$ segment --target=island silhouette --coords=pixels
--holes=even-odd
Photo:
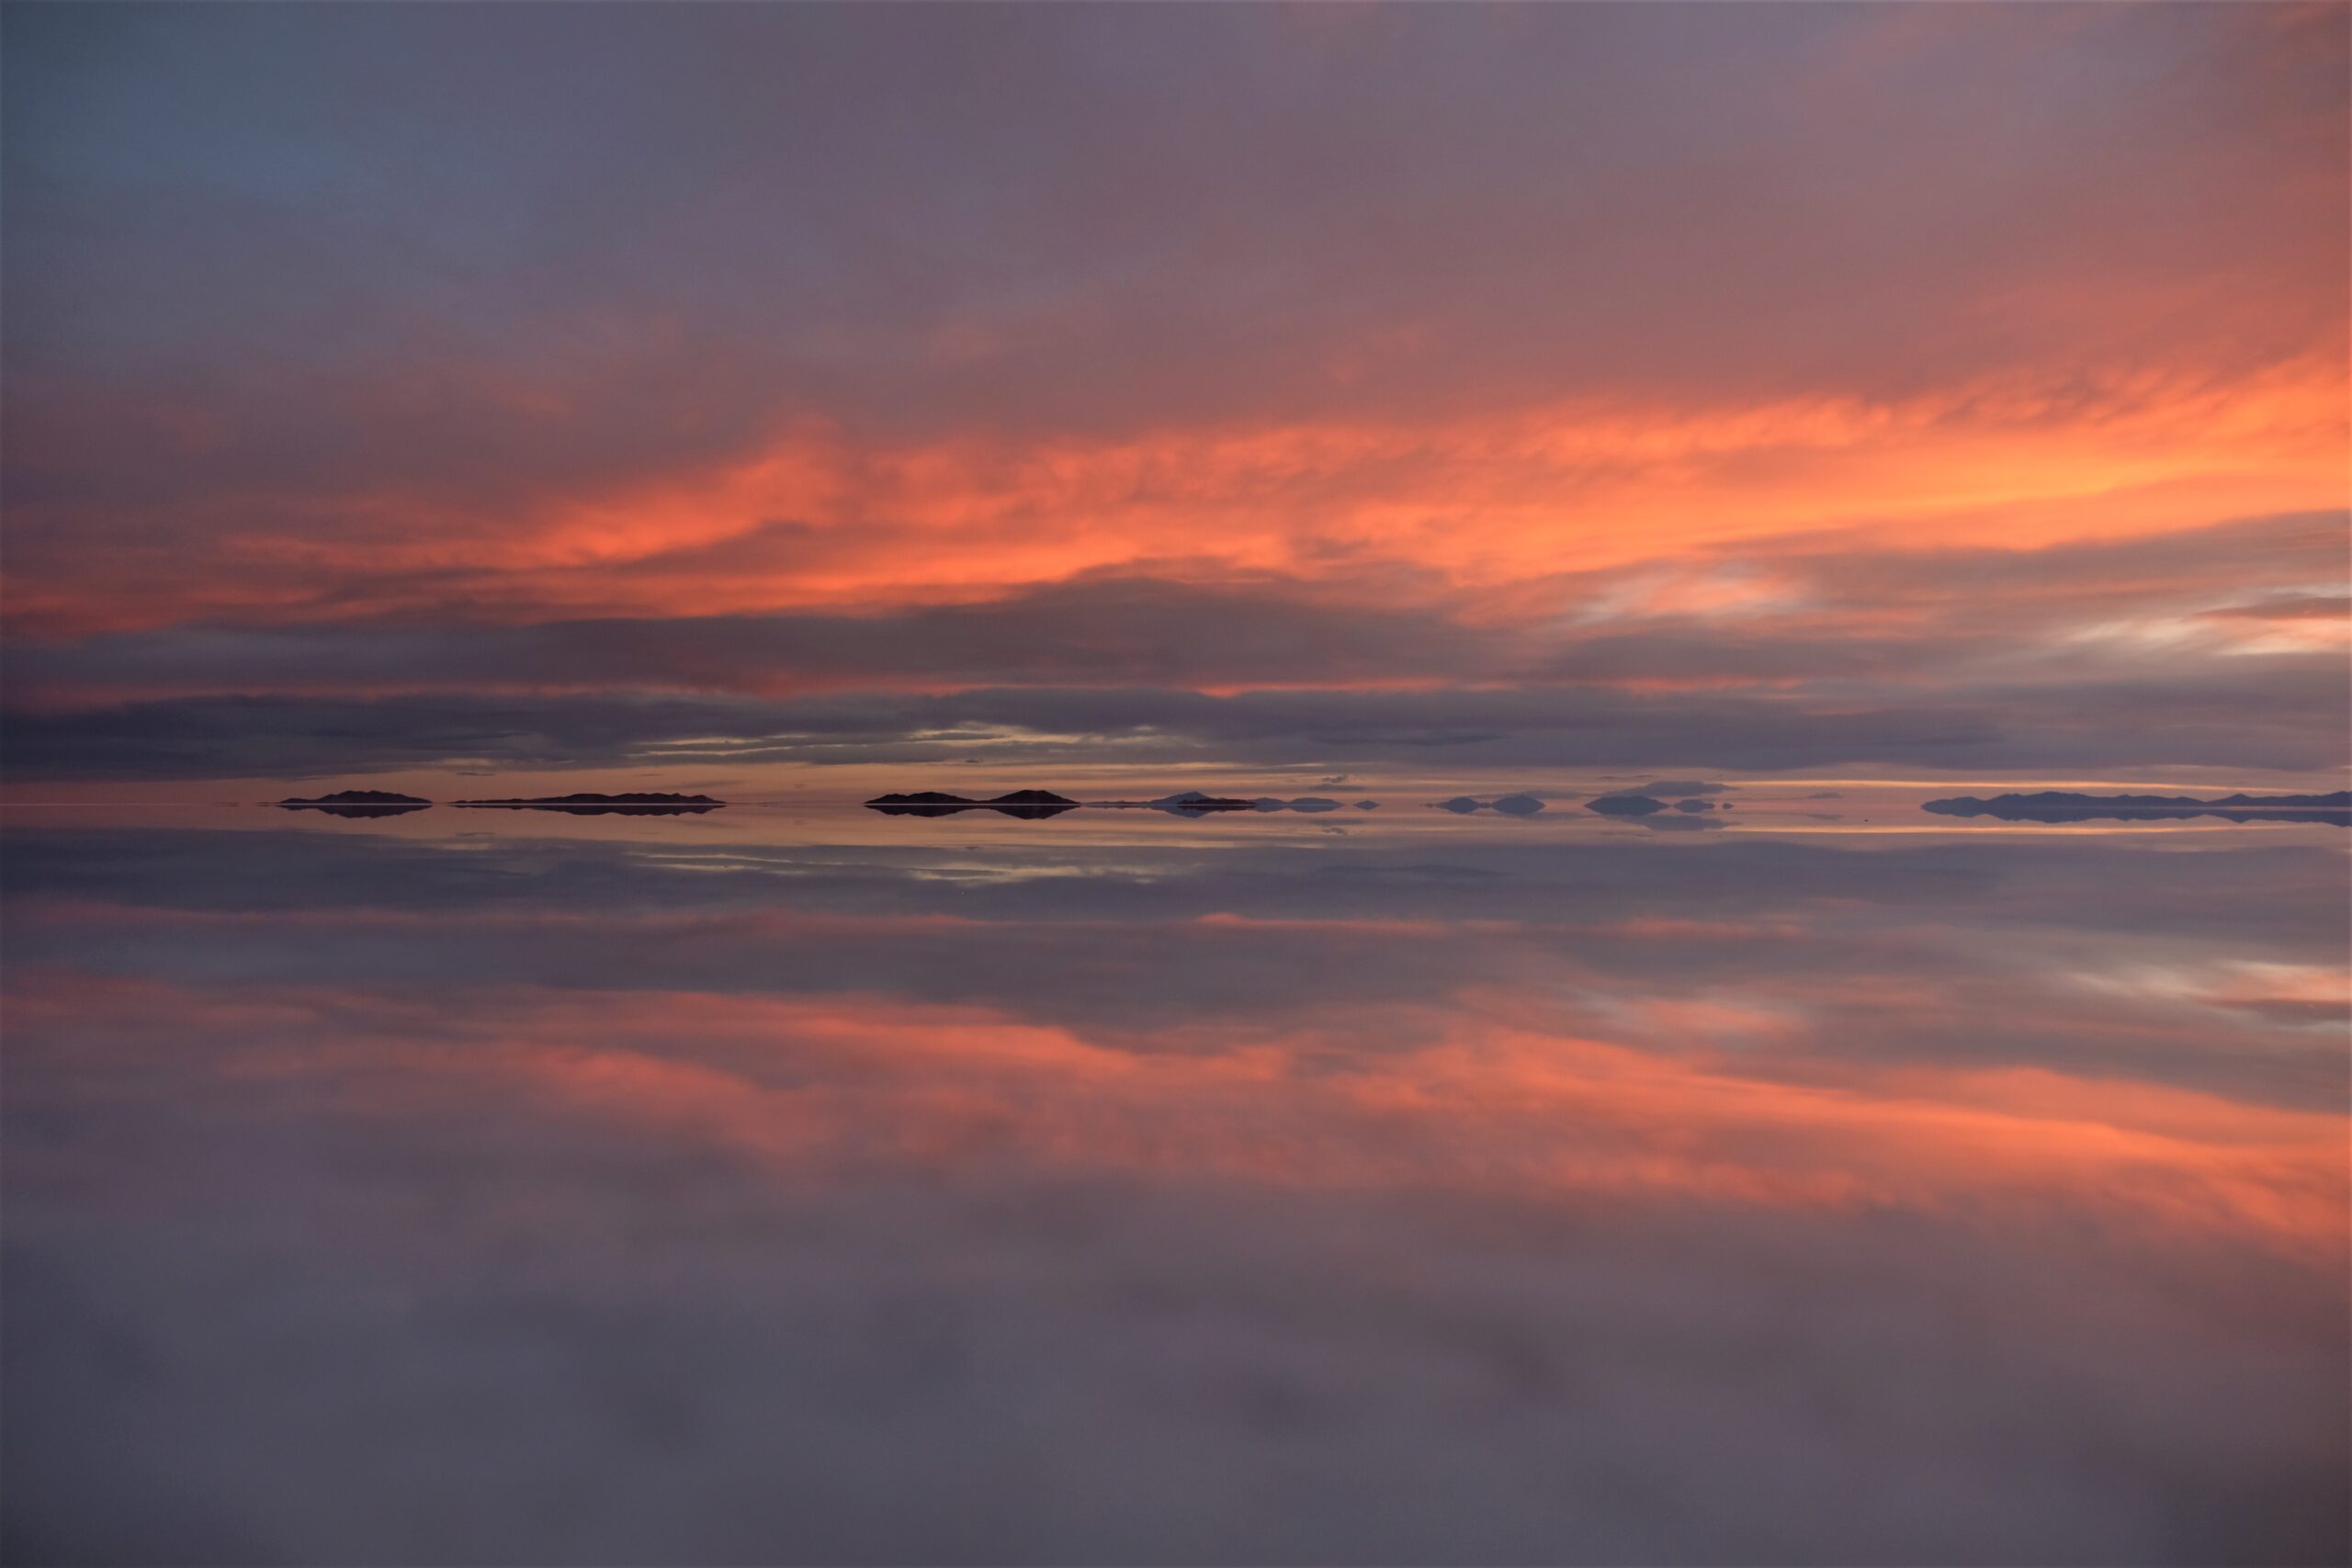
[[[977,799],[937,791],[886,794],[865,802],[866,807],[889,815],[936,817],[979,809],[1026,819],[1043,819],[1078,807],[1079,801],[1042,789],[1023,789],[989,799]]]
[[[581,792],[559,796],[461,800],[452,804],[464,807],[541,810],[579,815],[621,814],[644,816],[698,814],[722,807],[728,803],[707,795],[651,792],[608,794]]]
[[[1485,801],[1465,795],[1430,804],[1435,808],[1459,815],[1468,815],[1482,811],[1493,811],[1506,816],[1524,818],[1538,815],[1545,809],[1545,800],[1531,794],[1518,793]]]
[[[1256,807],[1255,798],[1211,795],[1198,791],[1187,791],[1144,804],[1150,807],[1181,815],[1195,817],[1215,813],[1254,810]]]
[[[1082,806],[1108,809],[1151,809],[1193,818],[1221,813],[1267,813],[1285,811],[1315,815],[1341,809],[1341,802],[1323,797],[1224,796],[1192,789],[1148,800],[1100,800],[1081,802],[1048,790],[1025,789],[995,797],[977,798],[939,791],[893,792],[865,801],[865,807],[888,815],[938,817],[978,809],[1029,818],[1052,817]],[[1377,802],[1362,800],[1351,803],[1357,809],[1377,809]]]
[[[1093,806],[1107,808],[1156,810],[1193,819],[1214,814],[1241,812],[1270,813],[1288,811],[1307,814],[1317,814],[1340,809],[1341,803],[1323,797],[1228,796],[1212,795],[1199,790],[1188,790],[1148,800],[1111,800],[1088,803]],[[1376,808],[1377,802],[1361,801],[1354,803],[1358,808]]]
[[[1619,794],[1596,797],[1586,802],[1586,809],[1604,815],[1621,817],[1641,817],[1670,809],[1669,803],[1651,795],[1640,794]]]
[[[1924,802],[1924,811],[1963,818],[1986,817],[2003,820],[2059,823],[2095,820],[2159,820],[2214,817],[2235,822],[2278,821],[2352,825],[2352,791],[2257,796],[2239,793],[2216,798],[2148,795],[2100,795],[2052,791],[2030,794],[2008,794],[1992,797],[1959,796]]]
[[[392,792],[352,789],[316,797],[288,797],[273,803],[282,808],[296,810],[315,810],[329,815],[349,818],[368,818],[394,816],[426,808],[434,803],[426,799]]]

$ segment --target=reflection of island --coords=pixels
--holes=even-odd
[[[1196,817],[1213,813],[1255,810],[1258,802],[1251,798],[1211,795],[1200,791],[1187,791],[1145,803],[1148,807],[1179,815]]]
[[[1727,803],[1717,803],[1695,796],[1669,802],[1649,794],[1626,793],[1597,797],[1586,803],[1588,809],[1603,815],[1631,818],[1645,818],[1657,813],[1671,810],[1693,816],[1728,807]],[[1658,827],[1684,825],[1662,820],[1649,825]]]
[[[426,808],[432,801],[392,792],[371,790],[343,790],[320,797],[289,797],[275,803],[282,808],[315,810],[338,817],[361,818],[395,816]]]
[[[1025,788],[983,801],[936,791],[887,794],[865,802],[868,808],[890,815],[937,817],[981,808],[1024,819],[1042,819],[1076,808],[1078,802],[1049,791]]]
[[[1213,813],[1287,809],[1289,803],[1272,797],[1250,798],[1233,796],[1215,796],[1194,789],[1147,800],[1116,799],[1088,802],[1093,807],[1112,809],[1152,809],[1194,818]]]
[[[1150,800],[1112,800],[1089,803],[1103,808],[1150,809],[1195,819],[1211,814],[1234,812],[1319,814],[1341,809],[1340,802],[1324,797],[1216,796],[1193,789]],[[1376,809],[1378,802],[1362,800],[1352,803],[1357,809]]]
[[[1082,803],[1048,790],[1026,789],[983,800],[936,791],[886,794],[865,802],[866,807],[889,815],[937,817],[972,810],[992,810],[1001,814],[1030,818],[1052,817],[1083,805],[1104,809],[1148,809],[1195,819],[1213,814],[1288,812],[1319,814],[1341,809],[1341,802],[1323,797],[1216,796],[1194,789],[1148,800],[1099,800]],[[1361,800],[1351,803],[1359,810],[1377,809],[1377,801]]]
[[[525,798],[465,800],[453,803],[458,807],[551,811],[580,815],[620,814],[643,816],[699,814],[721,807],[727,803],[707,795],[652,793],[598,794],[582,792],[559,796]]]
[[[2004,820],[2061,823],[2094,820],[2159,820],[2214,817],[2235,822],[2273,821],[2352,825],[2352,790],[2327,794],[2251,796],[2241,793],[2211,799],[2180,795],[2102,795],[2066,792],[2005,795],[1989,798],[1965,796],[1927,801],[1922,808],[1931,813],[1965,818],[1988,817]]]
[[[1510,817],[1532,817],[1545,810],[1545,802],[1540,797],[1524,793],[1504,795],[1487,803],[1464,795],[1434,804],[1435,807],[1459,815],[1469,815],[1484,810],[1490,810]]]
[[[1669,809],[1667,802],[1644,795],[1626,794],[1597,797],[1586,802],[1587,809],[1604,815],[1623,817],[1640,817]]]

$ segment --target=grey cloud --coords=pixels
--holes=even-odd
[[[224,491],[322,496],[380,491],[503,502],[709,460],[809,410],[852,425],[932,431],[977,420],[1067,431],[1290,417],[1303,409],[1410,417],[1538,396],[1905,392],[1989,371],[2146,356],[2145,296],[2165,291],[2165,349],[2226,371],[2306,351],[2341,321],[2342,228],[2305,192],[2342,175],[2341,17],[2305,23],[2302,48],[2236,8],[1896,13],[1592,8],[1384,13],[1324,24],[1288,10],[605,9],[573,16],[506,8],[32,7],[10,15],[6,67],[12,501],[40,530],[39,504],[111,499],[168,530],[173,502]],[[231,413],[213,441],[174,439],[190,408]]]
[[[1786,579],[1794,606],[1732,617],[1659,615],[1582,618],[1579,606],[1608,603],[1624,572],[1561,579],[1498,605],[1394,565],[1350,561],[1317,580],[1227,571],[1204,578],[1094,573],[978,603],[871,611],[500,623],[450,582],[451,611],[285,625],[196,625],[62,640],[15,635],[5,647],[13,703],[51,712],[125,695],[524,691],[674,691],[763,694],[896,685],[1161,687],[1451,682],[1536,689],[1682,682],[1696,687],[1767,686],[1782,711],[1988,708],[2013,690],[2047,707],[2070,689],[2177,684],[2186,701],[2247,667],[2210,649],[2079,637],[2104,626],[2203,614],[2216,581],[2280,589],[2341,577],[2341,516],[2301,514],[2244,520],[2152,537],[2030,549],[1821,551],[1816,542],[1767,542],[1747,558]],[[2319,649],[2262,655],[2263,683],[2296,688],[2341,662]],[[1560,694],[1563,711],[1607,712],[1605,694]],[[2298,615],[2328,600],[2307,592],[2265,600]],[[1563,604],[1570,615],[1530,613],[1537,601]],[[1343,718],[1350,694],[1333,693],[1329,713]],[[1658,702],[1704,705],[1698,694]]]
[[[1664,694],[1550,686],[1424,691],[1273,690],[1219,696],[1155,688],[993,688],[935,695],[843,693],[786,700],[620,694],[558,694],[534,698],[423,695],[342,701],[298,697],[194,697],[8,716],[8,772],[17,779],[264,777],[295,779],[434,763],[531,766],[663,763],[699,770],[759,761],[930,763],[972,756],[1048,768],[1057,760],[1100,759],[1106,739],[1130,762],[1205,760],[1283,767],[1442,761],[1456,768],[1661,764],[1751,772],[1846,763],[1899,763],[1954,769],[2066,768],[2196,763],[2246,769],[2320,770],[2338,762],[2347,678],[2338,660],[2320,659],[2253,669],[2213,668],[2159,681],[2103,680],[1902,695]]]
[[[1507,677],[1516,659],[1514,637],[1464,627],[1440,608],[1391,608],[1351,603],[1335,588],[1270,580],[1199,583],[1135,577],[1083,577],[985,602],[857,615],[806,613],[675,618],[566,620],[524,625],[395,620],[293,626],[187,626],[156,632],[101,635],[65,644],[17,641],[7,654],[17,689],[64,695],[79,685],[243,692],[347,686],[477,687],[482,683],[582,688],[660,684],[711,691],[756,691],[777,682],[805,684],[896,680],[980,685],[1028,682],[1144,683],[1181,676],[1204,685],[1282,682],[1313,684],[1381,678],[1402,671]]]
[[[2344,542],[2352,516],[2337,510],[2244,517],[2166,533],[2021,547],[1978,546],[1895,548],[1865,535],[1788,535],[1700,557],[1565,576],[1508,590],[1512,603],[1539,599],[1574,608],[1666,573],[1700,576],[1736,570],[1778,598],[1735,617],[1619,614],[1561,649],[1557,669],[1589,666],[1604,674],[1703,674],[1748,663],[1760,679],[1917,675],[2039,657],[2038,641],[2098,624],[2144,616],[2208,613],[2216,593],[2260,592],[2292,615],[2319,615],[2334,597],[2309,590],[2346,580]],[[2263,614],[2243,605],[2220,614]],[[2078,645],[2068,651],[2076,660],[2092,653]]]
[[[2341,621],[2352,617],[2352,596],[2303,593],[2273,595],[2252,602],[2204,611],[2204,615],[2215,618],[2243,618],[2272,620],[2329,619]]]

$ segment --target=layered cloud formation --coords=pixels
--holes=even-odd
[[[296,775],[418,766],[663,765],[682,750],[729,765],[964,758],[1334,765],[2321,769],[2341,762],[2345,701],[2346,22],[2341,9],[1498,9],[509,11],[120,7],[20,11],[6,22],[9,769],[41,781]]]

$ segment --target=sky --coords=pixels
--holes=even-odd
[[[1116,773],[1545,778],[1615,767],[1902,777],[2176,778],[2312,784],[2346,762],[2351,14],[2336,6],[8,6],[4,30],[5,778],[17,798],[502,773],[765,788],[809,779],[1037,783]]]

